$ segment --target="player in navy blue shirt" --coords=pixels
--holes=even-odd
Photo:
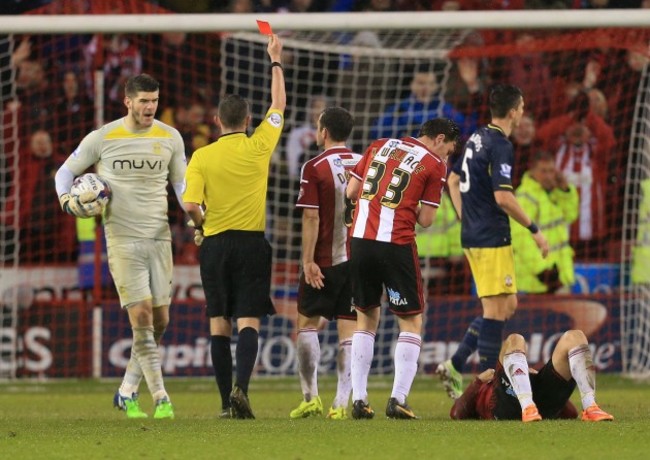
[[[490,124],[477,130],[469,139],[460,157],[454,166],[448,180],[450,195],[461,220],[461,242],[472,272],[483,309],[482,319],[473,323],[474,333],[466,339],[478,346],[481,371],[496,366],[500,348],[505,320],[512,316],[517,306],[515,273],[510,231],[509,216],[530,230],[544,257],[548,251],[548,243],[543,235],[521,207],[513,193],[512,176],[514,159],[512,143],[508,139],[513,129],[518,126],[523,114],[524,102],[522,92],[518,87],[510,85],[497,85],[490,90],[489,104],[492,119]],[[472,344],[464,340],[455,356],[450,360],[440,365],[437,370],[450,396],[458,397],[462,391],[461,370]]]

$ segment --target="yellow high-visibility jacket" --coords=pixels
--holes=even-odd
[[[566,192],[558,188],[548,192],[526,172],[521,184],[515,192],[517,199],[524,210],[543,232],[549,244],[549,253],[546,259],[543,258],[529,230],[511,219],[512,242],[515,259],[515,272],[518,291],[532,293],[544,293],[548,291],[547,286],[538,279],[538,275],[556,265],[559,273],[560,282],[565,286],[571,286],[575,283],[574,260],[574,252],[569,243],[569,225],[577,219],[579,210],[579,197],[576,188],[571,184]]]

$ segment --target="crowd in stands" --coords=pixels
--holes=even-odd
[[[465,137],[487,121],[486,91],[493,82],[507,81],[523,88],[526,115],[511,137],[515,148],[514,185],[519,186],[532,158],[541,151],[554,161],[554,167],[579,194],[578,216],[571,225],[570,244],[579,260],[613,260],[619,256],[612,242],[620,238],[625,173],[634,113],[634,105],[642,69],[648,62],[648,34],[640,30],[633,38],[639,47],[596,46],[582,51],[543,53],[538,44],[552,42],[554,32],[526,31],[472,33],[450,56],[451,64],[444,83],[427,63],[412,66],[407,95],[397,92],[390,103],[379,109],[370,129],[372,138],[417,135],[414,129],[433,116],[444,115],[458,122]],[[188,161],[193,151],[217,139],[220,133],[212,120],[221,90],[220,37],[215,34],[164,33],[160,34],[89,34],[14,36],[10,65],[15,71],[13,91],[3,86],[2,99],[5,153],[1,167],[4,184],[0,220],[6,239],[20,232],[20,250],[5,241],[2,245],[6,262],[18,255],[21,264],[74,263],[78,250],[73,221],[59,210],[52,183],[52,172],[76,147],[83,134],[102,121],[118,118],[124,114],[122,87],[129,76],[145,71],[159,80],[164,91],[157,117],[182,132]],[[159,0],[149,4],[183,13],[231,12],[236,13],[264,12],[485,10],[557,8],[650,8],[649,0],[526,0],[504,1],[466,0],[287,0],[209,0],[192,2]],[[298,260],[300,224],[295,208],[301,164],[318,153],[315,143],[315,119],[331,98],[325,84],[321,92],[297,104],[295,122],[288,124],[271,171],[269,193],[269,226],[277,260]],[[417,238],[435,289],[448,289],[449,285],[439,281],[451,272],[464,277],[463,285],[469,284],[460,246],[453,241],[460,228],[449,201],[445,199],[436,224]],[[180,263],[196,263],[196,252],[181,209],[170,199],[170,218],[175,238],[175,256]],[[103,69],[104,114],[95,114],[94,72]],[[511,52],[483,55],[485,46],[510,45]],[[561,64],[568,59],[575,63],[569,75]],[[88,13],[86,2],[72,2],[83,13]],[[38,2],[47,10],[57,2]],[[19,172],[7,175],[15,161]],[[353,147],[362,150],[369,137]],[[306,72],[306,78],[321,78]]]

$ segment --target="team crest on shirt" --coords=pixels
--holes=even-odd
[[[153,153],[157,155],[160,155],[162,150],[162,147],[160,143],[158,142],[154,142],[152,148]]]
[[[513,279],[511,275],[506,275],[505,279],[505,283],[506,287],[512,287],[513,283]]]
[[[267,120],[271,125],[277,128],[281,126],[282,122],[282,118],[280,114],[276,113],[271,113],[267,119]]]
[[[511,166],[507,164],[501,164],[500,167],[500,175],[509,179],[511,179],[512,166]]]

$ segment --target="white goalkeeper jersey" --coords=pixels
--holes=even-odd
[[[140,239],[172,240],[168,220],[167,182],[178,183],[184,180],[186,168],[186,159],[182,137],[176,129],[155,119],[151,128],[140,131],[132,131],[127,128],[123,118],[109,123],[87,135],[73,153],[66,160],[65,164],[75,175],[80,175],[90,166],[97,164],[97,173],[108,182],[112,190],[112,196],[105,213],[105,233],[108,246]]]

